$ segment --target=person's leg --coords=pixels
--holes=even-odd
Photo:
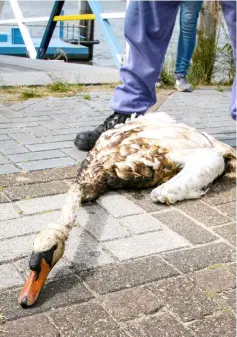
[[[222,0],[219,2],[221,2],[223,13],[227,24],[230,37],[233,50],[234,60],[236,66],[236,0],[234,1],[226,1]],[[231,100],[230,109],[230,113],[232,117],[232,118],[236,120],[236,76],[235,74],[234,82],[232,88]]]
[[[122,113],[130,113],[144,114],[150,106],[156,103],[156,97],[155,84],[157,79],[160,74],[163,61],[173,30],[180,1],[165,1],[131,1],[128,8],[125,24],[125,37],[130,46],[129,60],[128,65],[121,68],[120,74],[123,84],[116,87],[110,104],[111,108],[116,111]]]
[[[187,83],[186,79],[187,71],[190,65],[190,62],[192,57],[196,42],[196,38],[197,24],[199,16],[200,11],[202,6],[202,1],[191,1],[181,1],[180,12],[180,31],[177,54],[175,72],[175,86],[177,90],[182,91],[192,91],[192,87]]]
[[[102,132],[112,128],[119,123],[124,123],[129,116],[133,113],[140,114],[144,114],[156,101],[155,83],[160,73],[167,47],[171,37],[180,2],[179,0],[173,1],[141,1],[131,1],[128,7],[125,22],[125,36],[130,46],[128,65],[121,67],[120,74],[123,84],[116,87],[109,106],[116,112],[107,119],[104,123],[94,130],[90,132],[85,132],[78,134],[74,142],[77,147],[82,150],[91,150]]]

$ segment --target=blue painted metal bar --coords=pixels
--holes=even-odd
[[[58,34],[59,38],[63,40],[64,36],[64,21],[60,21],[59,23],[59,27]],[[61,15],[64,15],[64,11],[62,9],[61,11]]]
[[[44,59],[46,53],[55,28],[58,22],[54,21],[53,22],[54,16],[60,15],[62,9],[65,2],[66,1],[59,0],[61,1],[55,1],[54,4],[53,8],[51,12],[49,20],[47,25],[41,42],[40,47],[37,53],[37,59]]]
[[[103,9],[101,5],[98,0],[88,0],[88,2],[94,15],[96,16],[96,21],[99,25],[103,33],[106,42],[109,46],[114,60],[117,67],[120,68],[121,66],[121,59],[123,54],[124,54],[116,36],[115,35],[110,24],[108,20],[101,17],[101,13],[104,13]]]

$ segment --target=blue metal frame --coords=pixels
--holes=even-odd
[[[106,42],[110,48],[113,58],[117,67],[120,68],[121,66],[121,58],[123,54],[124,54],[116,36],[115,35],[112,29],[111,25],[107,19],[103,19],[100,14],[104,12],[102,7],[98,0],[88,0],[88,2],[92,10],[92,11],[96,17],[96,21],[99,25],[102,30],[104,37]]]
[[[98,0],[87,0],[90,7],[95,16],[98,23],[103,33],[105,40],[109,47],[116,65],[119,69],[121,67],[123,52],[118,40],[114,33],[110,23],[108,19],[104,19],[100,16],[104,12],[102,7]],[[54,16],[60,15],[65,1],[60,0],[55,2],[47,25],[41,42],[40,47],[37,53],[37,58],[40,59],[44,58],[55,28],[57,23],[58,22],[54,21],[53,22]],[[60,26],[59,32],[59,36],[62,37],[62,26]]]
[[[45,56],[51,39],[55,28],[57,24],[57,22],[52,20],[54,19],[54,16],[60,15],[62,9],[65,2],[65,1],[62,0],[58,1],[58,0],[54,2],[54,5],[50,15],[50,17],[43,36],[40,46],[37,53],[37,59],[44,59]]]

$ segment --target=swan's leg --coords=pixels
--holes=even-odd
[[[223,156],[215,150],[209,148],[207,149],[200,149],[185,157],[184,166],[182,170],[174,177],[162,185],[154,189],[151,193],[151,198],[154,202],[158,202],[170,204],[174,204],[175,202],[187,199],[194,199],[199,198],[207,192],[209,187],[214,180],[224,172],[225,165]]]

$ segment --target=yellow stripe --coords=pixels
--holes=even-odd
[[[54,17],[54,21],[65,21],[82,20],[95,20],[95,15],[93,14],[80,14],[76,15],[70,15],[56,16]]]

